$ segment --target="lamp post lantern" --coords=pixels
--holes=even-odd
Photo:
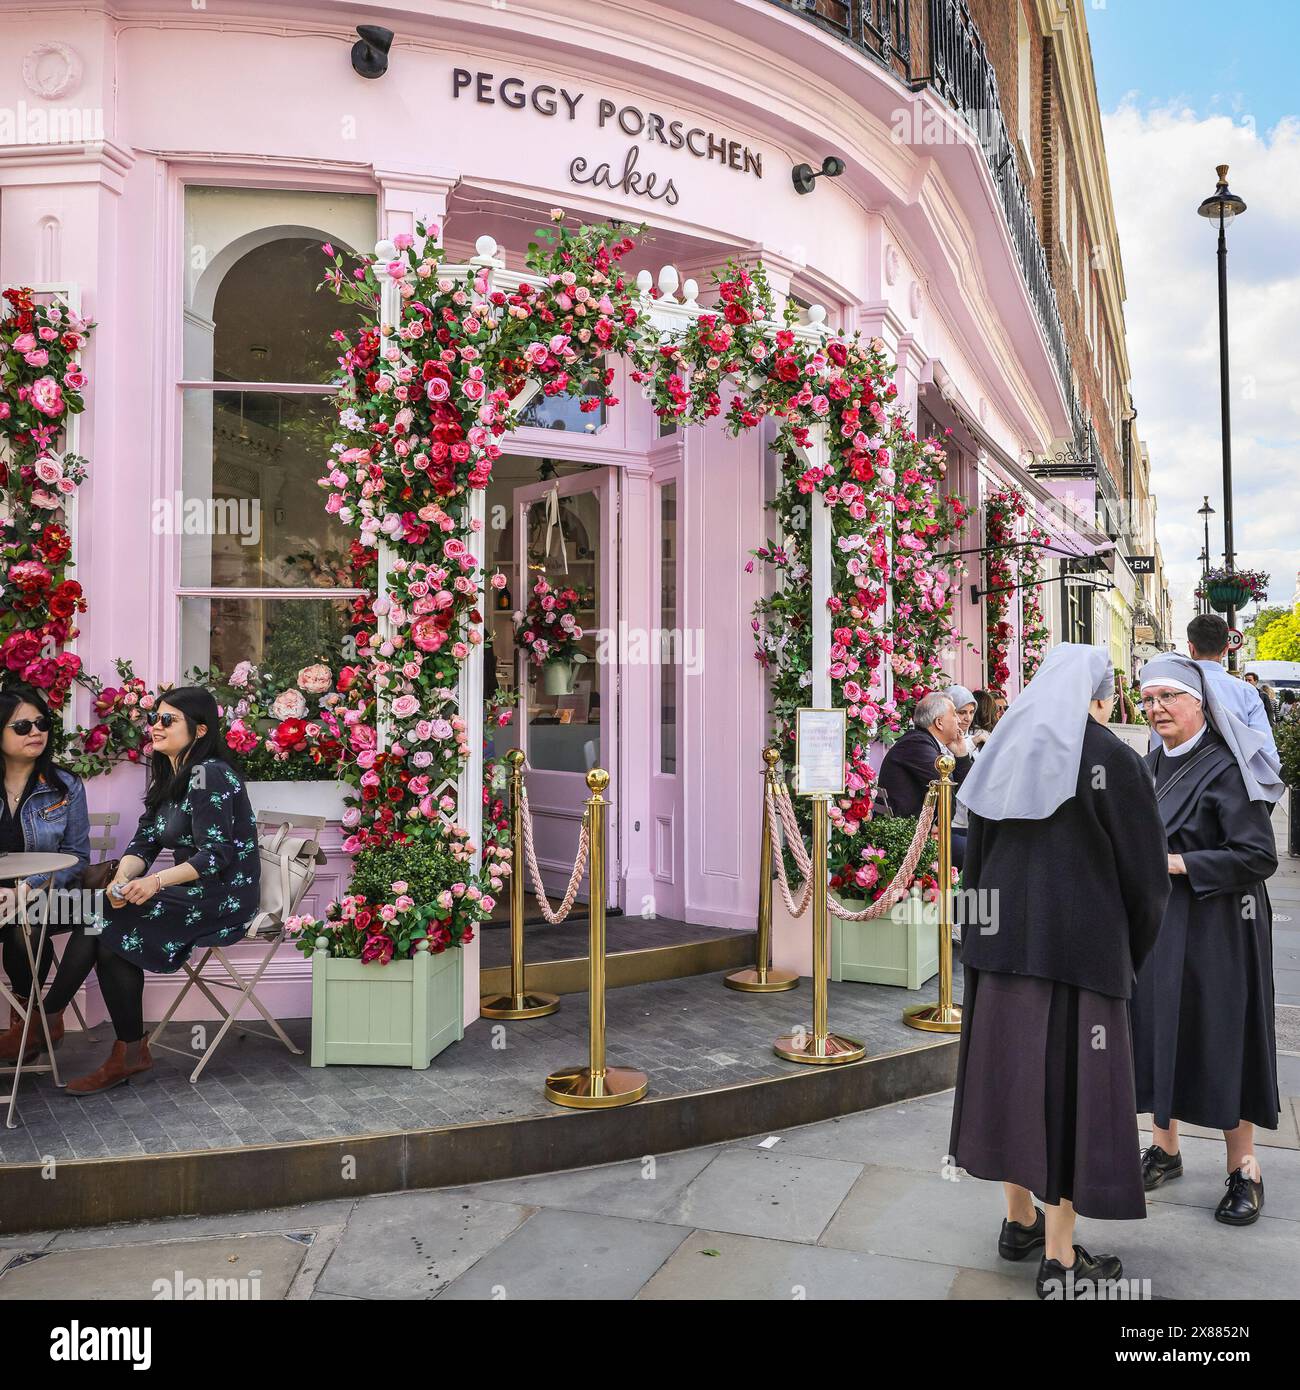
[[[1232,498],[1227,312],[1227,261],[1226,226],[1247,209],[1244,200],[1229,191],[1227,181],[1228,165],[1221,165],[1216,168],[1218,182],[1214,193],[1202,201],[1197,213],[1218,225],[1217,253],[1221,406],[1221,432],[1222,436],[1225,566],[1230,575],[1235,569]],[[1235,605],[1229,605],[1225,615],[1229,628],[1235,626]],[[1237,669],[1237,653],[1229,651],[1229,670]]]

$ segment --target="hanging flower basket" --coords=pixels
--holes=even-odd
[[[1216,569],[1206,574],[1196,592],[1197,597],[1206,598],[1213,609],[1224,613],[1231,608],[1240,608],[1252,601],[1262,602],[1267,598],[1269,575],[1262,572],[1245,570],[1235,571]]]

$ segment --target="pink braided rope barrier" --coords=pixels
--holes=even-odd
[[[778,880],[787,909],[796,918],[802,915],[811,900],[811,857],[804,845],[787,789],[780,785],[775,793],[770,785],[766,791],[770,833]],[[928,839],[935,813],[936,789],[933,785],[928,792],[912,842],[897,872],[880,897],[864,910],[854,913],[847,911],[828,892],[828,907],[831,914],[845,921],[877,920],[892,909],[906,894]],[[787,880],[777,827],[778,818],[804,883],[796,906]]]
[[[579,884],[586,866],[589,849],[589,835],[586,815],[584,814],[579,837],[577,859],[562,901],[558,909],[553,909],[547,899],[535,853],[533,837],[533,824],[526,789],[521,786],[521,800],[525,859],[533,880],[535,898],[546,921],[556,926],[566,919],[572,909]]]

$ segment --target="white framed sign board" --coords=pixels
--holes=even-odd
[[[812,797],[825,797],[841,795],[845,792],[846,713],[844,709],[799,708],[796,712],[796,764],[794,772],[794,789],[797,795]]]

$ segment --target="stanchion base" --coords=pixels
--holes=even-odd
[[[795,973],[783,970],[769,969],[760,977],[760,972],[755,968],[746,968],[728,974],[724,979],[724,984],[731,989],[746,992],[776,992],[789,990],[798,986],[799,978]]]
[[[952,1005],[946,1010],[937,1004],[915,1005],[903,1010],[902,1021],[908,1026],[919,1030],[953,1034],[961,1032],[962,1012],[961,1005]]]
[[[794,1062],[822,1065],[834,1065],[861,1060],[866,1054],[865,1044],[856,1039],[831,1033],[818,1039],[810,1028],[806,1033],[802,1032],[778,1037],[773,1046],[777,1055]]]
[[[519,995],[505,994],[482,996],[480,1002],[480,1012],[483,1017],[515,1020],[541,1017],[555,1013],[560,1007],[559,996],[543,992],[529,991]]]
[[[602,1075],[594,1074],[588,1066],[573,1066],[548,1075],[545,1090],[546,1098],[559,1105],[575,1108],[608,1108],[632,1103],[645,1096],[648,1085],[648,1074],[631,1068],[608,1066]]]

